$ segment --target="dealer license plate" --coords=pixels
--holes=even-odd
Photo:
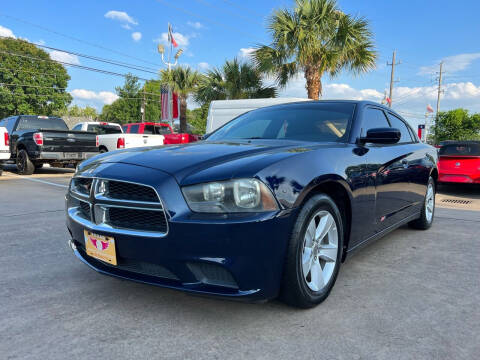
[[[116,253],[115,246],[115,241],[113,237],[106,236],[95,234],[89,231],[84,230],[84,235],[86,247],[86,254],[97,259],[103,261],[112,265],[117,265]]]

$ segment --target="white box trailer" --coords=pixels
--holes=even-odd
[[[252,99],[230,100],[216,100],[211,102],[210,105],[207,118],[206,133],[209,134],[234,118],[244,113],[258,108],[292,102],[307,101],[311,99],[301,98],[264,98],[260,99]]]

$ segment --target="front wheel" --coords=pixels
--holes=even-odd
[[[294,227],[287,251],[287,255],[281,292],[281,297],[287,304],[302,308],[311,308],[324,301],[328,296],[334,285],[340,266],[343,247],[343,223],[338,207],[330,197],[324,194],[314,196],[307,201],[300,212]]]
[[[16,161],[17,169],[19,174],[24,175],[30,175],[34,173],[35,167],[31,160],[29,158],[28,153],[24,150],[23,149],[18,151]]]

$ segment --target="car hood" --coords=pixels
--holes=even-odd
[[[235,177],[252,176],[265,167],[286,157],[293,156],[300,152],[311,151],[314,147],[323,146],[318,144],[273,140],[252,140],[240,142],[201,142],[179,145],[130,149],[112,152],[97,156],[83,163],[80,170],[103,163],[122,163],[152,168],[165,172],[175,177],[178,182],[183,184],[227,179]],[[339,144],[330,144],[337,147]]]

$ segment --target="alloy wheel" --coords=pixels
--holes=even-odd
[[[338,232],[335,220],[331,213],[322,209],[313,216],[306,230],[302,250],[302,270],[304,279],[310,290],[317,292],[322,290],[329,282],[333,275],[337,259],[338,249]]]
[[[427,189],[427,191],[425,203],[425,210],[426,220],[430,223],[432,220],[434,211],[435,201],[434,191],[433,184],[429,182]]]

